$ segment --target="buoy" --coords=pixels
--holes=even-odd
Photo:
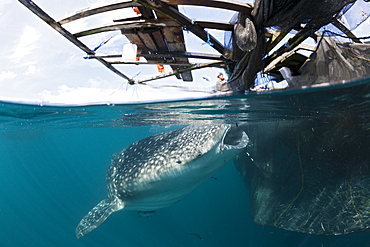
[[[158,63],[157,67],[158,71],[159,72],[163,74],[165,73],[164,69],[164,65],[159,65]]]

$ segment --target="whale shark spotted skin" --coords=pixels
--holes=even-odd
[[[108,190],[108,199],[103,200],[88,213],[80,222],[76,229],[76,237],[80,238],[93,230],[106,220],[111,213],[123,209],[127,210],[150,211],[168,206],[177,202],[208,180],[236,155],[240,153],[247,145],[249,140],[244,131],[236,130],[229,125],[207,125],[205,126],[189,126],[145,138],[130,145],[115,156],[107,171],[106,178]],[[233,132],[228,136],[229,132]]]

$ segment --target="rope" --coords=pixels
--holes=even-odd
[[[328,33],[332,34],[332,35],[344,38],[351,39],[353,38],[343,35],[327,30],[326,29],[323,33],[323,34]],[[366,36],[362,37],[355,37],[355,39],[360,39],[358,40],[365,39],[370,39],[370,36]]]
[[[101,47],[110,41],[113,37],[114,36],[111,37],[106,40],[102,42],[96,47],[91,51],[95,52]]]
[[[210,37],[208,31],[206,31],[207,35],[207,40],[204,44],[203,42],[202,45],[206,45],[207,44],[211,46],[214,46],[214,44],[210,42]]]

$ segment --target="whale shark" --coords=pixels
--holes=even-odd
[[[113,159],[107,170],[106,179],[108,191],[108,199],[104,199],[87,214],[80,222],[75,231],[76,237],[80,238],[95,229],[101,224],[114,212],[121,210],[135,210],[143,212],[151,211],[171,205],[177,202],[207,181],[245,148],[248,144],[249,138],[242,128],[224,124],[218,125],[203,125],[189,126],[151,136],[138,141],[128,146],[120,152],[115,154]]]

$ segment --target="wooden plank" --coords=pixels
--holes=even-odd
[[[186,50],[184,42],[184,38],[182,28],[172,27],[174,28],[163,28],[162,31],[164,38],[166,39],[167,45],[170,51],[175,52],[180,52],[184,53]],[[177,74],[176,75],[178,79],[183,79],[183,81],[193,81],[193,79],[191,71],[184,71],[183,73]],[[189,57],[181,56],[171,56],[176,59],[175,60],[176,62],[185,63],[189,63],[188,58]],[[187,68],[186,66],[171,66],[171,67],[173,71],[180,70]]]
[[[187,81],[189,82],[193,81],[193,79],[192,75],[191,70],[186,70],[184,69],[191,67],[189,66],[176,66],[176,69],[173,69],[173,71],[181,71],[180,76],[181,74],[181,78],[183,81]],[[181,60],[184,58],[181,58],[177,60]]]
[[[163,28],[162,31],[163,35],[167,42],[168,47],[171,52],[177,51],[178,52],[185,52],[186,49],[185,48],[183,32],[181,27],[165,27],[167,28]]]
[[[137,3],[130,0],[124,0],[120,2],[99,7],[93,8],[84,9],[84,10],[70,16],[59,21],[57,22],[62,25],[76,20],[90,16],[97,14],[106,12],[119,9],[131,7],[137,7],[141,5]]]
[[[123,34],[129,39],[131,43],[136,44],[138,49],[138,57],[141,52],[148,53],[149,51],[148,47],[149,48],[154,49],[156,48],[154,43],[151,39],[150,36],[146,37],[144,33],[140,33],[135,30],[134,32],[131,30],[122,30],[122,34]],[[159,57],[155,57],[151,58],[146,58],[148,62],[157,63],[163,62],[164,60],[163,58]],[[118,57],[122,56],[122,54],[121,53]]]
[[[142,6],[140,6],[139,8],[138,6],[140,13],[141,11],[142,16],[146,19],[154,18],[154,15],[152,10]]]
[[[196,22],[199,26],[203,28],[216,29],[227,31],[232,31],[234,30],[234,26],[235,24],[227,22],[216,21],[212,21],[197,19],[195,19],[194,22]]]
[[[164,39],[164,35],[163,37],[161,30],[155,30],[157,31],[151,32],[151,36],[152,36],[155,42],[157,47],[157,51],[168,51],[168,49]]]
[[[213,45],[212,47],[222,54],[224,50],[224,46],[220,42],[198,25],[193,25],[192,20],[187,17],[174,8],[160,1],[140,0],[134,0],[137,2],[146,7],[151,8],[157,12],[167,17],[176,22],[184,27],[189,29],[193,33],[201,39],[206,42],[210,41]]]
[[[149,50],[150,51],[156,51],[157,48],[156,45],[153,40],[150,34],[148,33],[139,32],[138,34],[143,41],[146,45],[146,46]]]
[[[110,25],[99,27],[94,28],[82,31],[75,33],[74,34],[75,37],[81,37],[99,33],[103,32],[120,30],[140,28],[157,27],[175,26],[179,26],[180,25],[175,22],[170,20],[163,19],[165,20],[142,20],[134,21],[122,22],[124,23]]]
[[[85,52],[89,55],[95,55],[95,52],[94,52],[88,48],[85,44],[80,41],[73,35],[65,29],[57,22],[47,14],[33,2],[30,0],[19,0],[19,2],[20,2],[29,9],[35,14],[43,20],[54,29],[57,31],[66,38],[72,43]],[[134,81],[132,79],[128,77],[124,74],[119,71],[106,61],[102,58],[98,58],[96,59],[113,72],[127,80],[130,84]]]
[[[181,52],[185,52],[185,47],[183,33],[182,28],[176,27],[167,27],[162,29],[162,32],[165,39],[166,39],[167,45],[170,51],[170,52],[167,53],[171,53],[175,51]],[[178,66],[172,65],[171,68],[174,71],[181,69]],[[182,79],[180,74],[175,74],[175,75],[178,79]],[[176,59],[177,59],[177,57],[171,56],[172,57]],[[183,77],[188,78],[188,75]]]
[[[190,5],[201,6],[219,8],[250,14],[253,9],[253,7],[249,4],[236,1],[228,0],[161,0],[164,2],[169,5]]]

